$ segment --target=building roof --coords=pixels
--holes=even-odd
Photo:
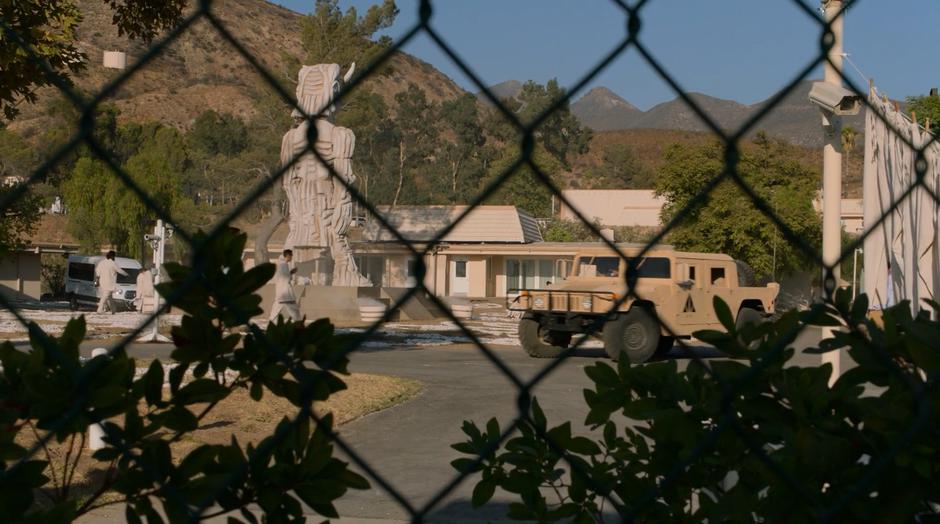
[[[543,241],[536,219],[513,206],[491,206],[483,205],[472,209],[456,226],[443,237],[442,241],[452,243],[518,243],[525,244]],[[464,214],[470,206],[454,206],[379,206],[377,210],[409,241],[422,242],[431,241]],[[363,241],[393,242],[398,240],[395,236],[376,221],[372,221],[363,234]]]

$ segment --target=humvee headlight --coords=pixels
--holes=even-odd
[[[593,305],[592,300],[591,298],[584,298],[582,302],[582,308],[586,310],[591,310]]]
[[[545,307],[545,301],[542,297],[538,297],[534,299],[534,306],[537,308],[541,308]]]

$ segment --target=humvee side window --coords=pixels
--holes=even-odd
[[[638,278],[661,278],[666,279],[671,278],[670,263],[670,259],[663,257],[643,257],[637,264],[636,270]],[[631,259],[627,261],[626,266],[628,271],[630,262],[636,259]]]
[[[620,275],[619,267],[620,259],[617,257],[596,257],[594,260],[594,264],[596,268],[596,272],[597,276],[616,277]]]
[[[727,282],[725,276],[725,268],[721,267],[714,267],[710,269],[710,280],[713,286],[727,286]]]
[[[618,257],[586,257],[579,259],[578,270],[578,276],[591,277],[595,276],[608,277],[617,277],[620,275],[619,268],[620,261]]]

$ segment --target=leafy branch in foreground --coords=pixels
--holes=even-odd
[[[269,523],[303,520],[304,504],[322,516],[338,517],[333,502],[350,489],[366,489],[369,483],[333,456],[331,415],[315,420],[311,405],[346,387],[338,374],[348,374],[341,348],[346,344],[328,321],[271,323],[264,333],[249,325],[247,336],[235,332],[260,311],[260,298],[255,292],[273,276],[273,264],[263,264],[245,272],[241,258],[247,236],[229,229],[213,240],[197,234],[196,245],[203,244],[194,267],[166,264],[170,280],[158,290],[184,312],[181,325],[172,329],[174,348],[167,371],[158,359],[136,377],[136,363],[122,348],[84,362],[78,348],[85,335],[85,318],[71,320],[58,340],[47,336],[34,322],[29,325],[31,352],[22,352],[6,341],[0,348],[0,512],[5,522],[70,522],[96,508],[110,504],[125,504],[127,522],[190,522],[239,511],[246,521],[258,522],[248,506],[257,507]],[[247,389],[255,402],[268,393],[288,400],[299,409],[295,418],[284,417],[270,436],[245,447],[233,437],[229,445],[201,445],[182,456],[173,446],[199,429],[201,419],[237,389]],[[81,454],[87,426],[101,421],[107,446],[90,456]],[[93,461],[98,473],[78,484],[75,474],[81,461]],[[68,450],[62,455],[49,451],[54,445]]]
[[[583,392],[589,412],[579,436],[568,422],[550,428],[537,400],[516,435],[499,448],[500,427],[494,418],[483,431],[468,420],[462,428],[469,440],[452,445],[457,451],[483,459],[460,458],[451,463],[458,470],[481,474],[472,497],[475,506],[487,503],[498,487],[519,498],[508,507],[509,518],[542,521],[604,522],[604,518],[645,522],[801,522],[813,521],[924,522],[939,515],[940,480],[940,396],[936,381],[940,365],[940,322],[931,319],[928,310],[912,317],[910,303],[904,302],[883,312],[883,324],[867,317],[868,301],[864,294],[852,303],[849,290],[838,290],[834,304],[820,304],[805,312],[790,311],[771,323],[736,328],[726,304],[715,299],[716,312],[727,332],[703,331],[694,335],[739,360],[692,360],[682,372],[675,360],[643,365],[597,363],[584,369],[594,385]],[[836,335],[808,353],[845,350],[857,365],[844,373],[829,388],[831,365],[800,367],[790,362],[796,337],[806,326],[835,326]],[[940,304],[929,302],[937,316]],[[756,351],[744,349],[756,341]]]

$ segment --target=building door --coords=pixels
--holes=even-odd
[[[469,292],[468,261],[465,259],[453,259],[451,265],[451,273],[450,294],[453,295],[466,296]]]

